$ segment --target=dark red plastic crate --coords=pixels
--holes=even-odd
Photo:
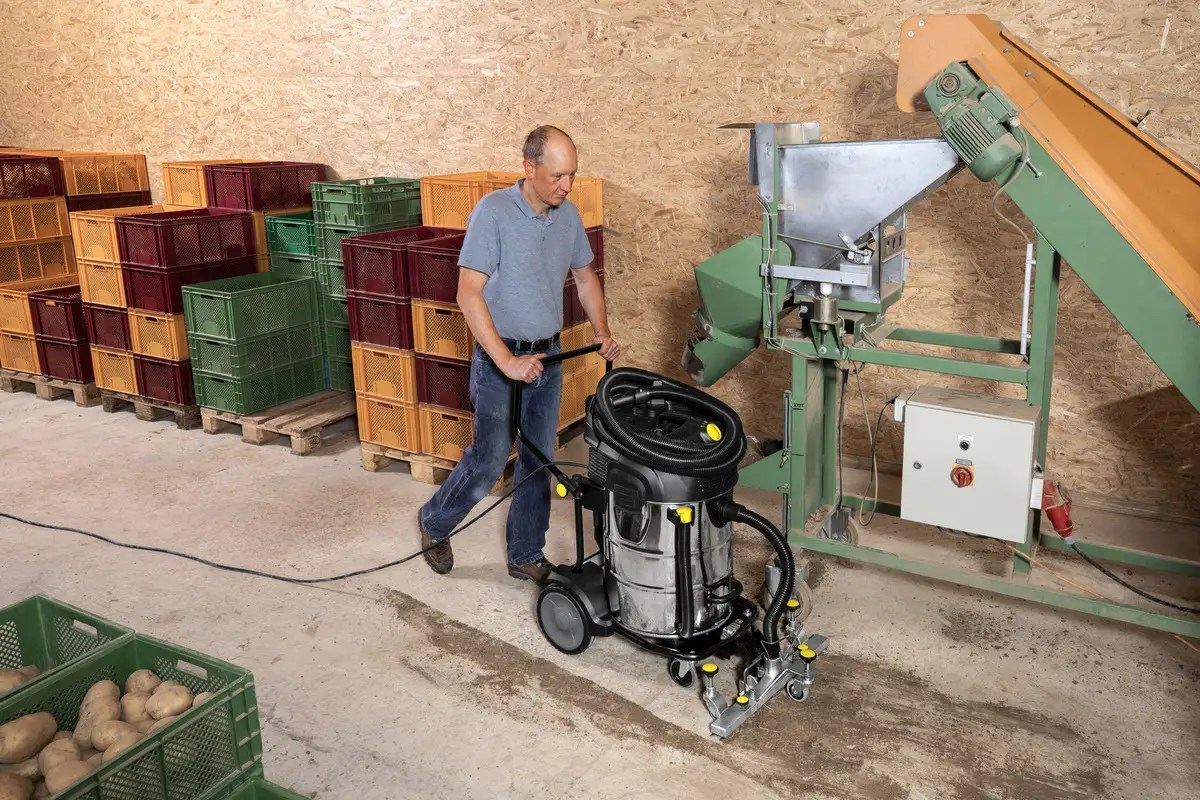
[[[593,254],[593,260],[592,265],[595,270],[599,272],[603,272],[605,263],[604,258],[604,231],[602,226],[596,226],[596,227],[585,229]]]
[[[118,350],[131,351],[132,347],[128,314],[126,309],[94,304],[85,303],[83,307],[89,342],[99,347]]]
[[[153,266],[168,269],[190,266],[256,255],[256,245],[253,215],[247,212],[205,208],[117,217],[115,222],[122,265]]]
[[[396,349],[413,350],[413,326],[410,301],[406,300],[360,296],[347,292],[347,298],[350,326],[351,340]]]
[[[447,303],[457,303],[458,261],[465,235],[461,234],[409,245],[406,257],[406,266],[410,291],[412,298]]]
[[[80,286],[76,285],[62,288],[35,292],[31,292],[28,297],[32,318],[34,333],[41,337],[67,342],[71,342],[88,339],[87,329],[83,311]]]
[[[68,211],[92,211],[113,208],[121,208],[152,205],[151,191],[108,193],[74,196],[68,196],[66,200]]]
[[[311,206],[312,195],[311,184],[326,180],[326,165],[316,163],[279,161],[238,164],[205,165],[204,168],[209,207],[256,211]]]
[[[585,310],[576,289],[576,284],[573,273],[568,274],[567,280],[564,286],[563,303],[563,327],[566,328],[589,321]],[[603,288],[605,278],[603,270],[597,270],[596,274]]]
[[[417,401],[446,408],[470,412],[474,410],[470,398],[470,383],[471,363],[417,354],[416,359]]]
[[[389,298],[406,298],[411,295],[407,276],[406,255],[410,245],[417,242],[461,234],[458,230],[420,226],[345,238],[342,242],[343,261],[345,266],[346,289],[362,295]]]
[[[41,156],[13,155],[0,154],[0,200],[11,200],[57,196],[65,194],[61,163],[57,158]]]
[[[36,347],[43,374],[52,377],[74,382],[89,383],[94,381],[93,364],[88,340],[83,339],[72,342],[59,341],[36,336]]]
[[[180,405],[195,405],[195,399],[191,360],[174,361],[133,354],[138,389],[140,396]]]
[[[250,274],[257,272],[257,257],[250,257],[177,269],[164,270],[158,267],[123,265],[122,272],[128,306],[138,310],[168,314],[183,314],[182,286]]]

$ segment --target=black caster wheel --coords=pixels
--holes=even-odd
[[[785,685],[785,691],[791,699],[797,702],[804,702],[808,699],[809,693],[809,687],[804,685],[802,681],[798,679],[793,679]]]
[[[668,661],[668,673],[673,682],[682,687],[687,688],[692,686],[694,682],[694,672],[692,662],[686,661],[677,658],[673,658]]]
[[[559,651],[569,655],[580,654],[590,646],[592,638],[588,617],[582,604],[571,591],[557,584],[549,584],[539,594],[537,605],[537,617],[539,626],[546,639]]]

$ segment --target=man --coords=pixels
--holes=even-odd
[[[621,349],[610,336],[602,287],[591,266],[593,255],[577,210],[568,199],[577,168],[576,149],[568,134],[552,126],[539,126],[526,137],[523,149],[524,178],[509,188],[490,193],[482,199],[469,218],[461,254],[457,301],[476,340],[472,361],[470,387],[474,411],[474,441],[447,480],[417,514],[422,548],[441,542],[423,556],[434,571],[444,575],[454,567],[451,545],[447,538],[502,474],[513,445],[510,428],[510,379],[525,382],[521,414],[522,431],[544,455],[554,451],[562,382],[562,364],[542,365],[545,355],[560,352],[559,334],[563,317],[563,289],[568,269],[574,272],[578,294],[606,359],[615,361]],[[523,483],[524,479],[542,465],[521,445],[513,479],[520,487],[513,493],[507,520],[507,556],[509,576],[543,584],[553,567],[543,553],[550,512],[550,476],[546,469]]]

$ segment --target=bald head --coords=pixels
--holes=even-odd
[[[547,148],[556,149],[566,146],[574,152],[574,143],[570,136],[560,129],[551,125],[541,125],[531,131],[525,139],[523,147],[523,159],[537,165],[542,164],[545,158]]]
[[[560,129],[550,125],[542,125],[530,132],[525,139],[523,147],[523,165],[526,178],[524,189],[535,208],[542,206],[557,207],[564,201],[571,190],[577,168],[577,155],[575,146],[570,136]]]

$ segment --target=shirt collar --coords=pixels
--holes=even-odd
[[[521,191],[521,185],[524,179],[523,178],[516,181],[508,190],[511,194],[515,202],[524,214],[528,217],[536,218],[540,216],[531,207]],[[553,207],[548,207],[545,216],[547,223],[553,222],[557,210]]]

